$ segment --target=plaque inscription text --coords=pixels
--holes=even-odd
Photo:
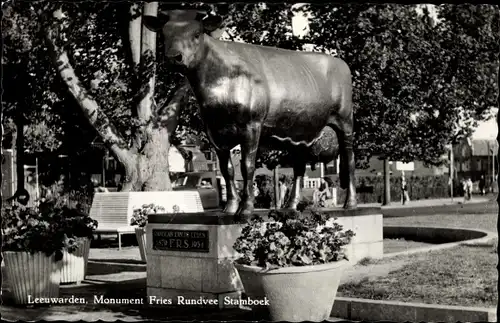
[[[209,252],[209,235],[208,231],[179,230],[174,230],[152,229],[152,242],[154,251],[155,250],[188,251],[189,252]]]

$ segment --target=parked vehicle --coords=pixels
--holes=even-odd
[[[173,184],[173,191],[186,190],[198,190],[202,203],[203,209],[216,209],[221,207],[221,202],[225,200],[225,183],[223,178],[218,176],[213,172],[191,172],[181,175]]]

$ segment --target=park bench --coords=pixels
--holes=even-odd
[[[118,238],[118,242],[119,250],[121,250],[122,235],[129,234],[135,234],[135,227],[130,224],[132,218],[133,210],[140,207],[145,204],[154,204],[165,208],[165,213],[172,213],[174,205],[179,208],[179,213],[196,213],[204,211],[198,191],[165,191],[163,192],[117,192],[95,193],[90,212],[90,216],[94,219],[98,221],[98,226],[94,233],[97,234],[99,241],[101,238],[101,234],[116,234]]]

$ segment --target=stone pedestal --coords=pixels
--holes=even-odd
[[[210,212],[202,213],[189,213],[173,215],[165,214],[152,214],[148,216],[147,233],[147,301],[149,305],[198,305],[225,308],[224,299],[238,299],[241,295],[243,288],[239,275],[232,262],[238,256],[232,247],[235,241],[240,234],[243,224],[233,222],[233,217],[218,211]],[[198,303],[186,304],[194,301]]]
[[[147,303],[152,306],[179,305],[196,305],[205,307],[212,306],[220,308],[233,307],[235,305],[225,305],[224,299],[240,299],[243,288],[239,275],[232,262],[238,256],[232,247],[241,232],[243,224],[234,222],[233,216],[226,215],[219,211],[209,211],[202,213],[167,214],[149,214],[147,229]],[[348,248],[349,259],[354,262],[366,257],[379,258],[383,256],[383,220],[380,208],[362,207],[355,210],[345,210],[340,208],[324,209],[320,211],[338,219],[336,221],[347,229],[353,230],[356,234]],[[269,211],[262,210],[255,212],[265,217]],[[307,211],[300,216],[308,216]]]
[[[375,259],[383,257],[383,215],[380,207],[358,207],[357,209],[351,210],[345,210],[341,208],[324,209],[323,212],[329,215],[337,218],[336,222],[343,226],[344,230],[350,229],[356,234],[353,238],[351,244],[347,246],[349,258],[349,260],[355,263],[364,258],[369,257]]]

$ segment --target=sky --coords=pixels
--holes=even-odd
[[[473,139],[494,139],[497,137],[498,131],[498,125],[496,119],[497,118],[493,118],[489,120],[484,122],[480,122],[478,126],[472,136]],[[497,112],[498,114],[498,108],[497,110],[496,108]]]

